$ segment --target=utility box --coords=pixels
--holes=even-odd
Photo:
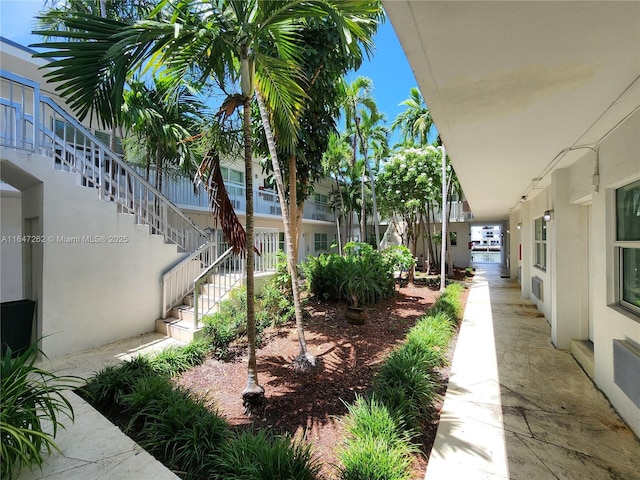
[[[0,337],[2,358],[4,356],[8,346],[11,350],[13,358],[27,349],[31,343],[35,306],[36,302],[33,300],[25,299],[0,303]]]

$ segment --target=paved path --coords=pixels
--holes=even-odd
[[[519,286],[514,280],[500,278],[500,268],[487,264],[480,264],[473,281],[453,361],[450,381],[434,446],[426,473],[426,480],[460,479],[521,480],[640,480],[640,441],[613,410],[604,396],[595,386],[568,352],[555,349],[550,340],[550,326],[532,303],[521,298]]]
[[[63,422],[67,429],[59,431],[55,441],[63,453],[54,452],[50,457],[46,457],[42,469],[35,467],[31,472],[28,468],[22,469],[18,480],[178,480],[177,476],[139,446],[80,397],[71,392],[64,393],[73,405],[75,417],[75,423]],[[137,354],[161,349],[177,342],[154,332],[111,344],[106,346],[51,360],[44,359],[39,365],[43,369],[55,372],[60,375],[75,375],[86,379],[107,365],[126,360]]]

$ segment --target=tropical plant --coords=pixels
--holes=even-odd
[[[365,152],[361,183],[362,187],[360,222],[360,241],[366,242],[366,204],[364,196],[365,191],[364,187],[365,177],[368,173],[371,183],[372,195],[375,200],[375,184],[366,154],[369,146],[359,147],[358,142],[365,144],[360,124],[364,113],[368,113],[369,117],[377,121],[381,118],[375,101],[372,95],[373,83],[370,78],[359,76],[349,84],[343,78],[342,83],[342,108],[345,119],[345,126],[351,134],[353,151],[352,167],[356,165],[356,153],[361,150]],[[376,202],[374,199],[374,222],[377,217],[377,209]],[[380,239],[376,231],[376,246]]]
[[[397,245],[395,246],[391,246],[385,249],[381,252],[384,258],[394,271],[399,271],[399,279],[403,271],[413,267],[414,262],[414,258],[410,250],[405,245]]]
[[[214,479],[227,480],[287,480],[291,479],[302,480],[315,480],[318,476],[321,464],[314,458],[310,446],[294,441],[288,436],[276,436],[261,430],[256,433],[251,431],[245,431],[222,446],[221,453],[216,463],[216,470],[218,474],[213,476]]]
[[[280,146],[293,150],[299,133],[298,113],[303,107],[305,81],[297,48],[299,37],[295,25],[303,18],[329,19],[337,25],[338,47],[348,51],[353,42],[368,39],[368,29],[363,26],[362,17],[380,11],[380,1],[336,2],[328,0],[294,1],[244,1],[220,0],[203,3],[199,0],[162,0],[149,19],[130,24],[84,14],[59,15],[58,20],[75,31],[44,30],[36,33],[49,37],[82,38],[96,42],[64,42],[40,45],[51,50],[38,55],[54,59],[48,66],[52,71],[47,74],[52,80],[62,82],[61,94],[72,99],[70,104],[82,117],[93,111],[108,119],[121,108],[123,92],[128,73],[145,65],[158,70],[178,84],[186,77],[201,85],[218,83],[225,92],[229,84],[240,86],[240,92],[228,95],[219,112],[222,120],[232,114],[238,107],[242,107],[246,193],[246,244],[247,332],[249,347],[247,381],[243,396],[246,412],[250,413],[264,404],[264,389],[258,382],[256,356],[256,335],[254,293],[253,171],[252,166],[251,101],[256,95],[275,172],[279,168],[275,143],[270,127],[273,123]],[[216,172],[217,154],[205,155],[201,171],[213,176]],[[87,46],[100,43],[89,66],[86,60]]]
[[[77,377],[57,375],[39,368],[35,364],[39,354],[44,355],[35,342],[13,359],[11,348],[7,348],[0,366],[0,438],[1,442],[0,459],[0,476],[5,479],[15,479],[23,467],[41,466],[44,460],[43,450],[50,454],[54,451],[60,451],[54,440],[60,428],[64,428],[63,417],[73,422],[74,416],[72,405],[64,395],[63,391],[75,388],[81,379]]]
[[[403,144],[406,146],[424,146],[428,145],[428,138],[434,125],[430,112],[425,103],[421,93],[417,87],[412,87],[409,93],[409,97],[399,104],[406,106],[405,110],[397,115],[391,126],[392,130],[400,129],[403,137]]]

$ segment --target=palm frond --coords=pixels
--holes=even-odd
[[[232,247],[235,254],[246,252],[246,232],[239,220],[234,209],[225,187],[224,181],[220,167],[220,159],[218,153],[213,150],[209,150],[203,159],[201,164],[197,171],[195,180],[197,185],[201,183],[209,196],[209,205],[216,225],[219,223],[223,232],[226,242]]]

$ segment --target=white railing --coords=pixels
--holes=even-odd
[[[183,298],[193,293],[194,311],[194,328],[198,328],[198,323],[202,317],[210,312],[227,294],[234,287],[245,278],[246,261],[244,257],[233,255],[232,250],[219,238],[215,238],[173,267],[163,275],[163,318],[167,317],[172,308],[183,303]],[[254,256],[254,271],[258,273],[274,271],[276,267],[279,244],[278,231],[255,230],[254,235],[254,245],[259,255]],[[218,257],[220,251],[224,252]]]
[[[183,177],[167,178],[163,181],[162,191],[173,203],[185,207],[193,207],[208,208],[209,204],[207,195],[202,189],[194,190],[193,182],[189,178]],[[281,216],[281,209],[277,192],[257,187],[254,191],[254,214],[265,215]],[[303,218],[331,222],[335,221],[334,213],[327,205],[307,200],[304,207]],[[235,211],[241,213],[246,212],[245,185],[225,181],[227,192]],[[151,172],[150,179],[155,176]]]
[[[40,94],[39,84],[4,70],[0,70],[1,89],[0,102],[0,145],[28,151],[51,157],[53,161],[53,168],[78,174],[80,185],[97,189],[99,198],[117,203],[121,212],[134,215],[136,223],[149,225],[151,233],[164,235],[166,241],[176,244],[180,250],[189,253],[193,252],[207,241],[207,234],[195,224],[180,210],[116,154],[109,149],[87,129],[47,96]]]
[[[163,275],[163,318],[167,317],[172,307],[182,303],[183,298],[193,291],[195,278],[199,277],[201,273],[211,266],[216,260],[219,254],[217,241],[210,241],[182,260]]]
[[[194,301],[193,328],[198,330],[200,320],[212,310],[221,301],[227,296],[229,292],[245,278],[246,258],[235,255],[233,255],[233,249],[229,248],[212,264],[205,270],[193,281]]]
[[[451,222],[461,222],[470,221],[474,219],[473,215],[471,211],[469,211],[467,203],[460,201],[452,202],[448,208],[449,214],[449,218]],[[440,208],[435,207],[431,213],[430,221],[433,223],[440,223],[442,220],[442,213]]]

